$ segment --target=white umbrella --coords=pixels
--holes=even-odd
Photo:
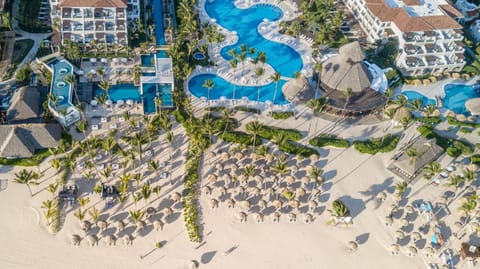
[[[124,103],[124,101],[122,100],[118,100],[117,103],[117,105],[123,105]]]
[[[114,58],[113,57],[112,62],[117,63],[119,62],[119,59],[118,58]]]
[[[113,101],[112,103],[112,100],[108,99],[110,100],[106,100],[105,104],[108,105],[112,105]]]
[[[95,100],[91,100],[90,105],[95,106],[99,103]]]
[[[100,58],[102,59],[100,61],[103,63],[108,63],[108,59],[104,58]]]
[[[133,100],[131,99],[129,99],[125,102],[129,105],[132,105],[133,104]]]
[[[395,255],[399,253],[398,252],[400,251],[400,248],[398,244],[393,244],[390,246],[391,252],[394,256]]]
[[[126,58],[122,58],[119,60],[123,63],[127,63],[128,61],[128,59]]]
[[[408,256],[411,256],[412,257],[416,255],[417,253],[418,252],[416,247],[412,246],[411,246],[407,248]]]
[[[97,59],[95,58],[90,58],[90,62],[92,63],[96,63],[97,61]]]
[[[89,73],[94,74],[96,74],[97,71],[95,69],[91,69],[89,72]]]

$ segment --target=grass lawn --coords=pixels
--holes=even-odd
[[[14,47],[12,59],[12,64],[17,64],[21,63],[26,56],[34,45],[34,41],[30,39],[26,39],[22,40],[19,40],[15,42]]]

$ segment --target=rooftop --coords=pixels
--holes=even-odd
[[[461,25],[457,23],[453,17],[463,17],[463,15],[456,9],[443,0],[407,0],[403,1],[399,0],[366,0],[366,4],[370,12],[384,22],[392,22],[403,32],[408,32],[427,31],[447,29],[462,29]]]
[[[10,106],[7,112],[7,118],[9,122],[16,121],[22,121],[30,119],[35,119],[39,117],[40,111],[40,94],[35,87],[23,87],[16,91],[13,95],[12,101]]]
[[[56,147],[58,145],[58,141],[61,137],[61,127],[57,124],[23,124],[21,125],[1,125],[0,128],[0,152],[0,157],[11,158],[27,158],[32,156],[36,150]]]
[[[126,8],[127,6],[127,0],[81,0],[83,1],[75,0],[61,0],[60,2],[60,6],[63,7],[113,7]]]

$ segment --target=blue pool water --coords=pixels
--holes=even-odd
[[[210,100],[220,99],[221,96],[224,96],[228,99],[241,99],[246,96],[250,101],[256,101],[258,94],[258,86],[241,86],[237,85],[235,88],[235,96],[233,96],[233,85],[218,76],[211,74],[202,74],[194,77],[189,81],[189,89],[191,93],[198,97],[208,97],[208,90],[202,86],[207,79],[212,79],[214,86],[210,91]],[[268,100],[272,102],[275,91],[275,83],[273,83],[260,87],[260,98],[259,100],[264,102]],[[287,82],[281,79],[279,82],[275,99],[272,103],[279,104],[287,104],[288,102],[283,95],[281,91],[282,86]]]
[[[405,91],[401,93],[401,94],[405,95],[409,101],[410,100],[421,99],[423,104],[423,106],[430,105],[428,104],[436,105],[436,101],[432,99],[430,99],[423,95],[415,91]]]
[[[153,0],[154,11],[155,29],[155,33],[156,41],[157,45],[161,45],[165,44],[163,21],[162,0]]]
[[[151,67],[155,66],[154,65],[154,55],[152,54],[148,55],[141,55],[141,62],[142,66]]]
[[[256,52],[252,54],[247,53],[247,58],[255,58],[261,50],[266,53],[266,63],[271,66],[284,77],[294,77],[295,72],[299,71],[303,68],[303,64],[300,54],[292,48],[284,44],[264,39],[258,32],[257,27],[265,18],[271,21],[276,21],[284,15],[281,9],[272,5],[261,4],[255,5],[247,9],[239,9],[234,6],[233,1],[229,1],[207,1],[205,5],[205,9],[209,16],[215,19],[218,24],[230,31],[236,31],[239,39],[237,43],[223,48],[220,53],[224,59],[229,60],[232,58],[227,52],[233,48],[240,54],[240,46],[244,44],[249,48],[255,48]],[[212,79],[215,86],[210,92],[210,99],[219,99],[222,95],[229,99],[240,99],[247,96],[249,100],[257,100],[258,86],[235,86],[235,97],[233,93],[234,85],[220,77],[212,74],[203,74],[192,77],[189,82],[189,89],[191,93],[198,97],[207,97],[209,91],[202,86],[206,79]],[[277,92],[275,94],[275,84],[273,82],[265,86],[260,87],[259,101],[272,101],[276,104],[287,104],[288,102],[283,95],[281,89],[286,81],[282,79],[278,85]],[[238,71],[243,65],[239,64]]]
[[[109,92],[110,99],[114,102],[118,102],[116,101],[121,100],[127,101],[125,100],[131,99],[137,102],[140,102],[140,96],[138,88],[132,84],[119,84],[115,85],[111,85]],[[100,88],[99,88],[97,84],[94,84],[93,88],[94,92],[94,95],[97,96],[101,94],[105,94],[105,91]]]
[[[464,114],[468,115],[469,113],[465,107],[465,103],[468,99],[480,97],[480,96],[472,86],[457,84],[449,84],[444,87],[445,95],[443,102],[445,107],[453,111],[458,114]]]
[[[205,55],[203,53],[197,52],[193,54],[193,58],[197,60],[201,60],[205,59]]]
[[[58,100],[55,105],[51,104],[51,106],[56,108],[57,112],[63,109],[67,109],[68,107],[73,106],[71,103],[72,98],[71,93],[71,85],[65,81],[65,76],[73,74],[73,69],[71,65],[64,60],[60,60],[62,61],[57,61],[53,62],[51,66],[53,67],[54,72],[52,80],[51,89],[51,93],[56,96],[57,96]]]

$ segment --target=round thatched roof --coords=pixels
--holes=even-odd
[[[393,118],[394,121],[399,122],[404,118],[409,118],[411,117],[411,113],[408,109],[404,107],[399,107],[401,108],[398,108]]]
[[[480,115],[480,98],[473,98],[468,100],[467,100],[465,104],[466,109],[473,115]]]
[[[342,46],[339,50],[339,54],[328,59],[322,64],[323,66],[321,76],[322,83],[331,89],[344,91],[351,87],[353,92],[360,92],[370,87],[372,80],[372,75],[363,61],[364,59],[364,55],[357,40],[354,42]]]
[[[282,88],[282,91],[286,99],[291,102],[306,102],[314,97],[314,93],[308,81],[303,75],[298,78],[289,80],[290,81],[286,82]]]

